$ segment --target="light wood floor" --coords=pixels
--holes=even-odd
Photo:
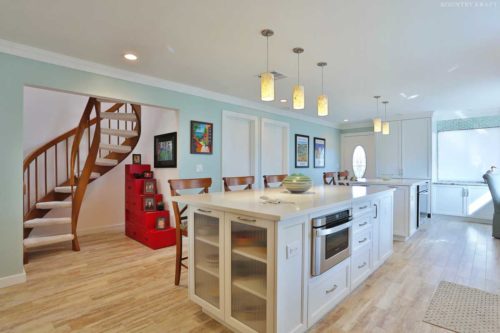
[[[80,237],[82,252],[60,251],[45,252],[32,255],[30,263],[25,266],[29,282],[0,290],[0,332],[228,332],[222,326],[201,312],[200,308],[187,299],[186,274],[183,274],[180,287],[173,286],[174,248],[153,251],[126,237],[121,233],[105,233]],[[395,254],[359,288],[313,328],[311,332],[448,332],[421,321],[431,297],[439,282],[445,280],[479,288],[491,292],[500,293],[500,241],[491,238],[491,227],[486,225],[458,222],[451,219],[434,219],[419,230],[413,238],[405,243],[395,243]]]

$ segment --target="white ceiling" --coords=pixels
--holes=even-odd
[[[0,0],[0,38],[127,70],[199,87],[259,102],[259,84],[256,75],[265,70],[265,39],[259,34],[262,28],[272,28],[276,33],[270,40],[270,68],[289,76],[276,82],[277,98],[290,98],[292,87],[296,80],[296,57],[291,50],[298,45],[306,50],[301,57],[301,79],[306,91],[306,110],[288,112],[303,113],[315,117],[316,96],[320,93],[320,71],[316,64],[319,60],[328,62],[325,73],[325,89],[330,101],[330,120],[336,122],[346,119],[356,121],[369,119],[375,112],[374,95],[379,94],[390,101],[389,114],[435,111],[480,110],[500,107],[500,1],[467,1],[468,7],[446,7],[458,3],[435,0],[327,0],[319,1],[283,0],[279,1],[261,0],[244,1],[224,0],[197,1],[193,0],[172,1],[158,0],[139,1],[125,0],[106,1],[98,0],[75,1],[61,0]],[[121,55],[130,50],[140,56],[137,63],[126,62]],[[282,109],[285,105],[276,101],[266,103]],[[401,94],[420,96],[410,100],[403,98]]]

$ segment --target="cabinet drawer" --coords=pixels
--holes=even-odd
[[[353,204],[353,209],[352,213],[354,217],[360,216],[367,213],[371,211],[371,205],[370,201],[361,201]]]
[[[364,247],[351,257],[351,290],[353,290],[367,278],[371,272],[371,247]]]
[[[370,227],[371,228],[366,228],[353,234],[352,240],[353,239],[352,249],[353,249],[352,253],[355,254],[357,250],[365,246],[366,245],[371,243],[372,237],[372,228]]]
[[[352,229],[354,234],[370,227],[372,223],[372,216],[370,215],[366,215],[353,219],[352,224]]]
[[[308,317],[310,325],[321,318],[324,314],[328,312],[346,296],[350,290],[349,278],[350,272],[349,259],[346,260],[319,276],[310,280],[309,285]]]

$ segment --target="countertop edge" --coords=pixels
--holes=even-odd
[[[245,215],[277,222],[301,216],[306,216],[311,214],[329,209],[334,207],[352,203],[385,195],[388,192],[394,192],[395,188],[389,188],[376,193],[372,193],[362,196],[346,200],[338,201],[319,207],[308,208],[295,213],[291,213],[284,215],[269,214],[256,211],[251,211],[230,207],[226,207],[197,200],[191,200],[188,198],[181,196],[171,197],[171,200],[183,204],[191,205],[197,207],[223,211],[235,214]]]

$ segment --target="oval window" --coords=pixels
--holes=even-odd
[[[356,146],[353,152],[353,158],[352,163],[353,167],[353,171],[356,178],[362,178],[365,176],[366,168],[366,153],[363,147],[359,145],[357,146]]]

